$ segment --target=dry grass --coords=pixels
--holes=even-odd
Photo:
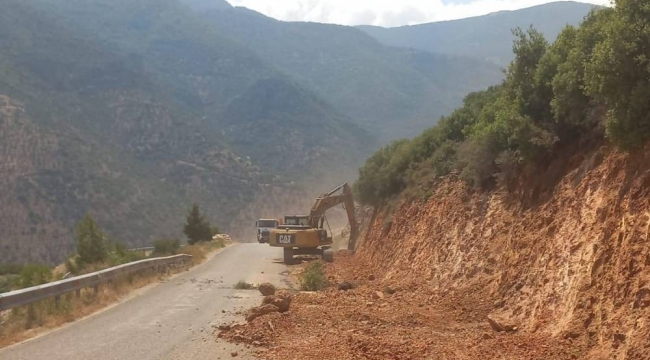
[[[213,241],[206,243],[200,243],[184,247],[179,250],[179,254],[185,254],[190,255],[193,257],[192,261],[194,266],[195,265],[202,263],[207,257],[210,253],[226,246],[222,241]]]
[[[169,276],[182,271],[187,268],[171,268],[167,273],[158,273],[146,272],[136,275],[129,275],[115,281],[111,284],[100,285],[97,295],[92,288],[81,290],[79,298],[73,293],[63,295],[57,305],[54,299],[45,300],[29,305],[16,308],[8,311],[0,312],[0,348],[20,342],[79,319],[83,318],[123,299],[136,290],[153,283],[162,281]],[[209,254],[225,246],[223,243],[213,242],[184,247],[180,252],[193,256],[192,266],[197,265],[204,261]]]
[[[122,299],[133,291],[154,282],[164,279],[168,275],[147,273],[142,275],[129,276],[116,281],[111,285],[101,285],[96,295],[92,288],[81,290],[79,298],[73,293],[64,294],[57,305],[54,299],[49,299],[29,305],[16,308],[3,313],[0,329],[0,348],[25,340],[65,324],[85,317],[100,310],[105,307]]]

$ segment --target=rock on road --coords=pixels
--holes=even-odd
[[[252,283],[270,282],[277,286],[286,287],[286,268],[279,259],[283,256],[280,249],[258,244],[235,244],[224,249],[210,260],[188,272],[183,273],[140,293],[120,304],[90,317],[28,341],[0,350],[0,360],[84,360],[88,359],[99,360],[142,360],[207,359],[230,358],[232,350],[239,353],[238,359],[249,358],[244,350],[221,341],[217,342],[213,334],[213,326],[232,320],[240,321],[242,317],[230,314],[236,310],[245,309],[258,304],[261,298],[259,291],[233,290],[233,285],[241,280]]]

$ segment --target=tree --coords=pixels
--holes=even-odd
[[[82,221],[77,226],[77,250],[79,257],[79,262],[82,264],[99,263],[105,261],[108,256],[105,242],[107,238],[96,222],[90,215],[86,215]]]
[[[201,213],[198,205],[194,203],[192,208],[187,216],[186,223],[184,227],[184,233],[188,238],[188,243],[191,245],[204,241],[210,241],[212,238],[212,230],[210,224]]]
[[[646,0],[617,0],[611,16],[603,27],[606,38],[595,46],[593,57],[586,67],[586,87],[589,94],[606,104],[609,110],[607,121],[607,135],[615,143],[623,148],[631,148],[643,145],[650,137],[650,67],[650,3]]]
[[[543,123],[552,118],[551,113],[550,102],[552,98],[552,91],[551,84],[547,81],[535,82],[535,77],[540,61],[544,56],[549,46],[543,35],[531,26],[525,33],[521,28],[516,28],[513,32],[515,39],[513,46],[513,51],[515,55],[515,59],[511,63],[507,71],[507,80],[506,82],[511,98],[516,101],[518,108],[520,114],[530,117],[538,123]]]

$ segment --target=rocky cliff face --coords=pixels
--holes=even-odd
[[[558,160],[541,172],[530,172],[513,191],[476,192],[452,177],[445,179],[426,202],[403,203],[393,212],[380,212],[373,221],[358,254],[361,259],[373,265],[388,281],[407,277],[428,279],[431,287],[442,296],[454,298],[463,293],[483,296],[493,304],[492,314],[515,323],[520,331],[550,335],[561,342],[570,342],[575,349],[575,359],[649,359],[650,279],[650,150],[628,155],[604,147]]]

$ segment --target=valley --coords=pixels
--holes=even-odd
[[[221,0],[6,0],[0,23],[0,115],[0,287],[0,337],[5,323],[35,338],[0,349],[0,358],[105,359],[366,359],[650,360],[650,189],[650,4],[644,0],[617,0],[608,6],[560,2],[466,19],[390,28],[279,21]],[[115,306],[47,333],[37,319],[75,314],[79,301],[92,305],[121,283],[97,269],[107,267],[126,284],[139,276],[158,281]],[[128,250],[155,242],[154,248]],[[169,277],[172,267],[184,273]]]
[[[73,225],[87,213],[92,214],[113,238],[132,246],[146,246],[158,237],[177,236],[183,215],[193,202],[200,202],[214,222],[244,241],[248,241],[247,227],[265,211],[278,213],[304,205],[299,201],[286,201],[284,196],[314,198],[318,188],[354,180],[364,159],[383,144],[400,137],[413,136],[453,110],[467,93],[483,89],[503,78],[498,65],[472,56],[385,46],[358,29],[334,25],[281,22],[243,8],[234,8],[223,1],[175,0],[133,2],[100,0],[80,1],[7,0],[0,15],[0,43],[5,50],[0,54],[1,138],[4,171],[0,228],[0,263],[29,262],[59,263],[74,250]],[[511,35],[504,35],[503,43],[511,43]]]

